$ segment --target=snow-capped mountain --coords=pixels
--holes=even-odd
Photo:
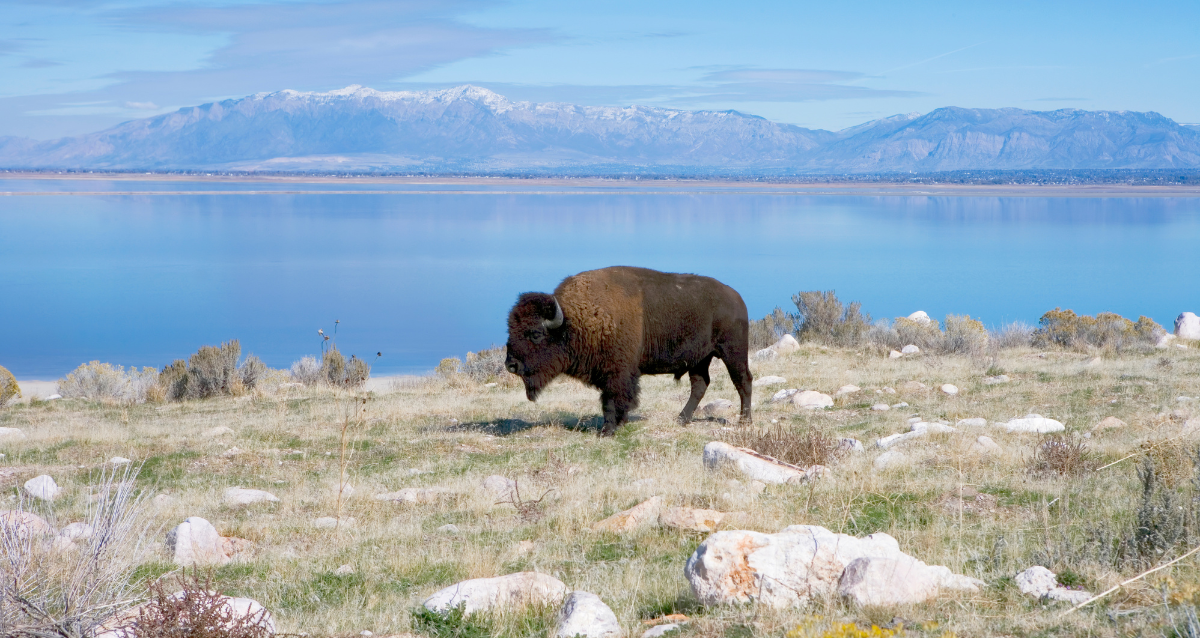
[[[889,117],[837,132],[807,129],[733,111],[693,111],[647,107],[595,107],[561,103],[512,102],[489,90],[472,86],[425,92],[385,92],[355,86],[323,93],[286,90],[180,109],[174,113],[128,122],[98,133],[44,142],[20,138],[0,138],[0,166],[14,168],[127,169],[187,169],[518,172],[634,170],[651,173],[708,172],[862,172],[1042,168],[1155,168],[1200,167],[1200,132],[1154,113],[942,108],[925,115],[912,114]]]

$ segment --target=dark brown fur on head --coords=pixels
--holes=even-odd
[[[528,292],[521,294],[510,313],[508,321],[509,337],[507,343],[506,369],[522,378],[528,399],[534,401],[542,389],[567,369],[570,359],[565,337],[567,326],[565,320],[563,325],[554,329],[547,328],[545,322],[555,319],[558,307],[553,296],[545,293]]]

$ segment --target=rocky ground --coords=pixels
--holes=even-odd
[[[202,564],[224,595],[261,602],[280,631],[321,635],[546,635],[825,636],[880,635],[1175,635],[1200,595],[1200,578],[1191,557],[1123,586],[1074,612],[1072,607],[1200,545],[1200,512],[1193,459],[1200,441],[1200,349],[1175,347],[1126,353],[1006,350],[984,357],[878,354],[805,345],[755,364],[755,429],[774,428],[778,437],[832,442],[819,463],[780,464],[739,447],[754,439],[735,421],[737,396],[722,368],[715,368],[701,420],[681,428],[674,420],[689,391],[669,377],[645,378],[638,416],[613,439],[598,439],[598,393],[574,382],[558,381],[534,404],[507,378],[488,385],[455,375],[403,382],[358,393],[287,385],[236,398],[139,405],[37,400],[0,409],[0,481],[7,493],[2,509],[24,508],[47,521],[41,535],[60,548],[88,542],[81,527],[105,472],[136,467],[144,543],[129,554],[139,586],[188,564]]]

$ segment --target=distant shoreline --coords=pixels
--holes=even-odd
[[[668,178],[641,179],[584,177],[517,177],[447,176],[439,177],[355,175],[351,176],[289,175],[211,175],[152,173],[61,173],[0,171],[0,196],[285,195],[315,194],[378,195],[415,195],[608,194],[612,193],[649,195],[747,193],[791,195],[918,196],[1093,197],[1200,197],[1200,185],[1143,185],[1114,183],[1094,184],[960,184],[892,183],[877,181],[766,181]],[[284,190],[56,191],[6,191],[3,186],[6,180],[153,182],[175,182],[296,185],[313,184],[334,184],[414,186],[480,186],[489,188],[474,190],[309,190],[298,188]],[[538,188],[569,189],[543,191]],[[633,184],[641,188],[628,191]]]

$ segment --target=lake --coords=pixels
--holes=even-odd
[[[1034,325],[1043,312],[1059,306],[1088,314],[1109,310],[1134,319],[1144,313],[1168,328],[1182,310],[1200,311],[1200,197],[1078,197],[902,195],[871,193],[871,188],[835,195],[733,185],[549,184],[505,180],[438,183],[281,183],[166,180],[0,179],[0,210],[0,363],[21,379],[55,379],[87,360],[156,367],[232,338],[273,367],[287,367],[301,356],[320,353],[319,329],[336,334],[340,350],[375,362],[374,374],[425,372],[447,357],[505,342],[506,312],[521,291],[550,291],[563,277],[587,269],[620,264],[711,275],[740,290],[754,319],[779,306],[794,311],[789,297],[799,290],[835,290],[843,301],[858,300],[874,318],[903,316],[920,309],[939,319],[949,313],[971,315],[992,326],[1020,320]]]

